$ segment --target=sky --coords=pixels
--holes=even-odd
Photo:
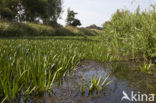
[[[59,19],[58,22],[63,25],[65,25],[65,21],[67,14],[67,10],[69,7],[72,11],[73,10],[79,14],[75,16],[81,21],[82,26],[84,27],[88,26],[92,24],[95,24],[99,26],[103,26],[101,25],[105,23],[103,22],[110,20],[112,15],[116,12],[117,9],[124,9],[129,10],[133,12],[135,11],[139,4],[141,10],[149,9],[151,4],[156,4],[156,0],[63,0],[63,13],[61,14],[61,18],[63,19]]]

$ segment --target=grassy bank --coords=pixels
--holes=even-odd
[[[33,36],[79,36],[86,35],[90,36],[97,35],[97,32],[95,30],[91,30],[82,28],[77,28],[69,26],[65,27],[60,27],[62,26],[56,27],[48,26],[39,24],[31,23],[20,23],[5,21],[0,20],[0,37],[16,37]]]

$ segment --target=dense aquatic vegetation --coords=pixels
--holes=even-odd
[[[89,59],[96,60],[103,62],[120,61],[125,59],[116,54],[111,54],[110,50],[111,46],[110,48],[107,43],[101,40],[97,41],[98,37],[97,38],[93,37],[84,38],[84,37],[48,37],[43,37],[39,38],[27,38],[20,39],[16,38],[12,39],[6,39],[4,38],[0,40],[0,53],[1,51],[0,58],[0,96],[1,100],[5,99],[8,101],[14,100],[18,95],[22,92],[27,95],[33,93],[37,94],[46,91],[50,91],[55,87],[54,82],[58,81],[65,76],[66,76],[66,73],[73,71],[77,66],[81,60],[85,59]],[[92,83],[97,89],[99,85],[96,86],[96,83],[99,79],[92,78],[93,83]],[[150,70],[149,67],[148,70]]]
[[[104,38],[107,38],[108,43],[116,50],[114,51],[118,51],[119,54],[124,52],[126,54],[132,54],[130,55],[132,58],[136,58],[136,56],[143,57],[148,58],[146,59],[151,59],[156,57],[156,6],[154,5],[152,5],[150,10],[146,10],[142,12],[140,11],[140,7],[137,8],[135,12],[133,12],[133,13],[128,10],[117,10],[117,11],[112,17],[110,21],[106,22],[103,26],[103,28],[105,32]]]
[[[75,41],[73,37],[71,40],[65,40],[69,38],[66,38],[66,37],[59,40],[59,38],[51,39],[46,38],[41,40],[36,38],[36,40],[26,39],[4,39],[0,40],[0,53],[1,51],[0,58],[0,77],[1,75],[0,82],[0,98],[4,98],[8,100],[14,100],[18,93],[22,91],[26,94],[31,94],[34,90],[37,94],[37,92],[43,92],[49,90],[53,85],[54,80],[57,80],[61,78],[66,75],[67,72],[72,70],[79,62],[81,60],[85,58],[90,58],[94,59],[98,58],[100,60],[105,61],[109,60],[109,58],[105,52],[105,49],[103,44],[99,42],[95,41],[91,41],[86,39],[82,39],[85,37],[83,37]]]

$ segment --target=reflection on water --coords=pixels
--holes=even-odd
[[[129,96],[131,95],[131,91],[145,93],[156,93],[156,77],[154,74],[150,74],[138,72],[137,67],[138,63],[120,62],[112,63],[108,63],[104,65],[101,64],[95,61],[83,61],[83,62],[77,69],[73,74],[70,74],[64,78],[63,79],[50,95],[46,93],[41,97],[33,99],[28,99],[27,103],[35,102],[37,103],[130,103],[130,102],[126,100],[120,101],[123,96],[122,92],[125,91]],[[82,82],[83,82],[83,77],[87,80],[88,86],[89,84],[92,76],[100,76],[101,74],[102,72],[102,78],[106,78],[107,74],[111,74],[108,80],[112,80],[111,84],[110,84],[102,91],[96,94],[95,93],[90,95],[89,94],[88,90],[85,91],[85,95],[82,95],[80,91],[80,87]]]

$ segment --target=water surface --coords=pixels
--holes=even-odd
[[[126,100],[120,101],[123,96],[123,91],[125,91],[130,97],[132,90],[136,93],[145,93],[147,94],[156,93],[156,73],[151,74],[140,72],[138,69],[138,65],[142,64],[141,63],[129,62],[120,62],[108,63],[102,64],[96,61],[95,61],[85,60],[87,61],[83,61],[80,65],[74,72],[69,74],[59,82],[59,84],[49,96],[46,92],[43,96],[34,98],[32,99],[28,99],[27,103],[32,103],[30,102],[39,103],[131,103],[130,101]],[[86,88],[85,94],[82,94],[81,89],[80,91],[81,85],[84,81],[83,79],[84,77],[87,82],[89,86],[92,75],[93,76],[99,77],[102,73],[102,75],[103,80],[106,76],[110,74],[110,76],[107,81],[112,81],[108,86],[101,91],[97,92],[89,93],[89,92]],[[133,103],[137,103],[137,102],[133,102]],[[138,102],[138,103],[142,103],[140,102]]]

